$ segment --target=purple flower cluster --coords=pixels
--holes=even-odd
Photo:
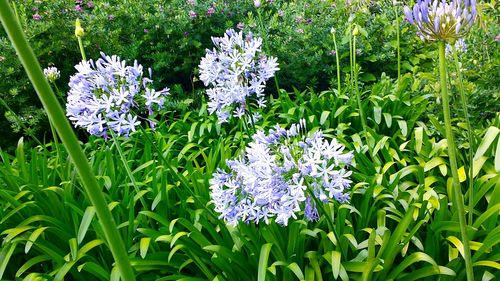
[[[211,37],[215,47],[213,50],[206,50],[206,56],[202,58],[201,62],[199,66],[200,72],[200,79],[204,82],[205,86],[212,86],[206,91],[209,98],[208,109],[211,114],[216,112],[220,123],[227,122],[232,113],[234,117],[241,117],[247,106],[247,98],[253,95],[257,98],[258,107],[265,107],[264,90],[266,82],[269,78],[273,77],[275,72],[279,70],[276,58],[265,56],[262,52],[262,39],[258,37],[253,37],[251,33],[245,36],[242,31],[238,32],[232,29],[228,29],[225,33],[223,37]]]
[[[308,137],[305,136],[305,121],[301,120],[298,124],[294,124],[287,130],[277,126],[266,134],[259,130],[253,137],[253,141],[247,146],[240,158],[225,162],[231,171],[227,172],[220,169],[215,173],[210,181],[211,198],[220,217],[230,224],[235,226],[239,221],[246,222],[259,222],[264,221],[267,225],[272,217],[276,222],[286,226],[290,218],[297,218],[297,213],[303,210],[305,218],[309,220],[317,220],[319,215],[314,202],[326,202],[330,199],[334,199],[340,202],[347,202],[350,196],[345,192],[352,182],[349,178],[351,172],[346,169],[351,162],[353,157],[352,152],[344,152],[345,147],[334,139],[329,142],[324,137],[320,130]]]
[[[416,26],[418,30],[417,35],[423,40],[435,41],[438,40],[455,40],[466,34],[470,29],[476,16],[476,0],[453,0],[449,3],[445,0],[418,0],[411,10],[408,6],[404,6],[404,12],[407,20],[412,24]]]
[[[137,126],[141,123],[137,114],[146,111],[149,117],[154,117],[155,111],[162,108],[165,98],[169,93],[168,87],[161,91],[156,91],[151,88],[151,69],[149,69],[149,77],[143,77],[143,67],[135,61],[133,66],[127,66],[125,61],[121,61],[119,57],[114,55],[110,57],[101,52],[102,57],[95,61],[83,61],[74,67],[78,72],[70,77],[68,97],[66,107],[68,116],[75,126],[85,128],[90,134],[107,138],[110,129],[116,134],[128,136],[130,132],[135,131]],[[149,120],[150,125],[154,127],[154,122]]]

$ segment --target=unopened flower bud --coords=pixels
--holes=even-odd
[[[359,29],[357,25],[356,25],[352,32],[353,37],[354,36],[358,36],[359,34]]]
[[[75,24],[75,36],[78,38],[80,38],[84,36],[84,30],[81,26],[80,20],[78,19],[76,19]]]

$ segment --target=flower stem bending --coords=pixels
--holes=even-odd
[[[452,191],[449,195],[452,199],[453,204],[458,214],[459,224],[463,247],[463,256],[465,263],[466,272],[468,281],[473,281],[474,279],[471,257],[469,242],[466,230],[466,217],[462,193],[458,175],[458,171],[456,155],[456,151],[452,129],[449,104],[449,100],[447,88],[446,58],[445,55],[445,41],[440,40],[438,44],[439,48],[439,67],[440,77],[441,93],[445,126],[445,130],[448,146],[449,159],[451,168],[452,178]]]
[[[42,103],[61,138],[80,176],[85,191],[91,203],[95,206],[97,215],[109,248],[112,253],[121,276],[122,280],[129,281],[135,280],[135,276],[122,240],[119,234],[115,223],[106,203],[105,199],[84,153],[59,103],[43,73],[41,68],[30,46],[29,45],[21,28],[11,9],[7,0],[0,0],[0,20],[14,47]]]

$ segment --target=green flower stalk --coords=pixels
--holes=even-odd
[[[82,27],[79,19],[76,19],[75,24],[75,36],[76,36],[78,41],[79,47],[81,54],[83,60],[86,61],[86,57],[83,45],[82,38],[84,35],[84,30]]]
[[[331,29],[331,33],[332,35],[334,44],[336,61],[337,73],[337,90],[339,95],[341,92],[341,87],[340,68],[340,62],[339,58],[338,45],[337,45],[335,32],[336,32],[335,28],[333,28]]]
[[[394,1],[394,6],[396,18],[396,30],[397,50],[397,73],[398,83],[401,76],[401,64],[400,45],[400,22],[399,13],[398,2],[396,1]]]
[[[359,29],[357,25],[356,24],[352,32],[352,51],[351,49],[352,55],[352,64],[351,68],[353,68],[353,78],[352,76],[353,83],[353,87],[355,91],[358,105],[359,113],[362,125],[364,131],[367,132],[367,128],[366,121],[363,109],[362,107],[361,94],[359,90],[358,83],[358,74],[359,70],[356,64],[356,39],[359,34]]]
[[[0,0],[0,20],[16,51],[44,107],[47,111],[49,118],[54,125],[74,164],[82,182],[86,194],[91,202],[94,206],[108,246],[112,253],[121,276],[122,280],[129,281],[135,280],[135,276],[122,240],[120,236],[115,223],[102,193],[102,188],[98,183],[95,177],[84,153],[64,113],[64,112],[45,77],[32,49],[29,45],[21,28],[7,0]]]
[[[447,75],[446,66],[445,45],[444,41],[438,41],[439,53],[439,62],[440,76],[441,94],[445,127],[445,132],[448,145],[449,158],[452,177],[452,194],[449,194],[458,214],[458,218],[464,251],[464,258],[466,266],[467,276],[467,280],[474,280],[471,257],[468,235],[467,236],[466,227],[467,223],[465,217],[464,201],[459,180],[457,163],[455,142],[452,130],[448,91],[447,90]]]
[[[461,70],[461,65],[458,56],[457,44],[454,45],[452,52],[454,61],[457,74],[458,83],[460,96],[462,107],[463,112],[467,127],[467,133],[469,144],[469,167],[468,171],[469,181],[469,210],[474,210],[473,209],[474,195],[474,187],[473,172],[474,166],[473,153],[475,149],[474,137],[474,132],[472,127],[470,121],[467,105],[468,103],[467,98],[465,94],[462,75]],[[473,225],[473,212],[469,211],[469,225]],[[465,43],[463,43],[463,47],[465,48]]]
[[[446,136],[448,144],[449,158],[452,177],[452,194],[449,194],[455,207],[457,213],[463,247],[463,256],[465,263],[466,274],[468,281],[474,281],[474,275],[470,248],[466,228],[467,226],[464,202],[458,175],[458,169],[455,144],[452,130],[447,83],[446,56],[445,47],[447,42],[453,42],[462,37],[469,32],[476,15],[476,0],[455,0],[449,3],[445,0],[441,1],[435,0],[418,0],[411,10],[408,6],[404,6],[404,11],[407,21],[414,25],[417,29],[417,35],[424,41],[433,41],[438,43],[439,51],[439,66],[441,93]]]

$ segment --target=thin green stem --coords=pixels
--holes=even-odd
[[[130,179],[136,194],[139,194],[140,190],[137,184],[130,168],[128,164],[127,158],[126,158],[121,146],[120,142],[117,137],[113,130],[112,130],[107,131],[111,134],[113,141],[114,142],[124,167],[127,174]],[[145,201],[142,197],[140,197],[140,201],[144,209],[149,209]]]
[[[81,37],[77,37],[78,42],[80,51],[81,53],[82,58],[85,62],[87,60],[86,58],[85,51],[83,45],[83,43]]]
[[[56,160],[57,158],[58,163],[56,164],[57,170],[59,173],[62,180],[66,180],[63,177],[64,173],[60,172],[59,169],[59,164],[61,164],[65,161],[62,158],[62,154],[59,148],[59,143],[57,133],[56,133],[54,125],[52,123],[49,118],[49,120],[50,125],[52,136],[53,134],[53,141],[55,148],[57,156]]]
[[[102,192],[102,188],[98,183],[85,155],[64,113],[64,112],[45,77],[34,53],[27,41],[20,25],[13,13],[7,0],[0,0],[0,20],[16,51],[23,66],[52,122],[76,167],[85,191],[90,201],[94,206],[108,246],[114,258],[122,279],[126,281],[131,281],[135,280],[135,276],[122,240],[118,232],[117,228]]]
[[[358,69],[356,63],[356,36],[353,36],[353,65],[354,69],[353,76],[353,85],[357,100],[359,110],[359,114],[361,119],[362,126],[364,131],[367,132],[366,122],[363,109],[362,107],[361,94],[358,87]]]
[[[468,152],[469,160],[469,165],[468,169],[469,179],[469,187],[468,191],[469,197],[469,219],[468,224],[471,225],[473,224],[473,198],[474,193],[473,182],[474,184],[473,175],[473,166],[474,164],[473,155],[475,148],[474,136],[474,132],[470,122],[467,105],[467,98],[465,94],[462,74],[460,68],[460,62],[457,53],[456,48],[453,52],[458,81],[459,90],[463,112],[467,127],[467,132],[469,144],[469,154]]]
[[[450,112],[448,92],[447,89],[447,76],[445,50],[445,41],[439,41],[439,65],[441,93],[446,136],[448,145],[449,158],[452,176],[452,194],[449,194],[457,212],[464,253],[463,254],[465,262],[466,273],[468,281],[473,281],[474,279],[469,242],[466,229],[467,223],[462,193],[458,175],[458,170],[456,156],[456,149],[453,135]]]
[[[333,40],[334,44],[336,61],[337,73],[337,89],[339,96],[341,92],[341,87],[340,68],[340,63],[338,47],[337,45],[335,32],[332,32]]]
[[[352,26],[351,22],[349,22],[348,29],[349,47],[349,51],[350,51],[349,55],[350,63],[350,77],[349,81],[351,89],[353,88],[353,84],[352,83],[354,74],[353,70],[354,66],[353,59],[353,49],[352,30]]]
[[[395,9],[396,21],[396,29],[397,49],[397,78],[399,82],[399,80],[401,76],[401,65],[400,46],[400,23],[399,18],[400,20],[398,5],[394,5]]]

